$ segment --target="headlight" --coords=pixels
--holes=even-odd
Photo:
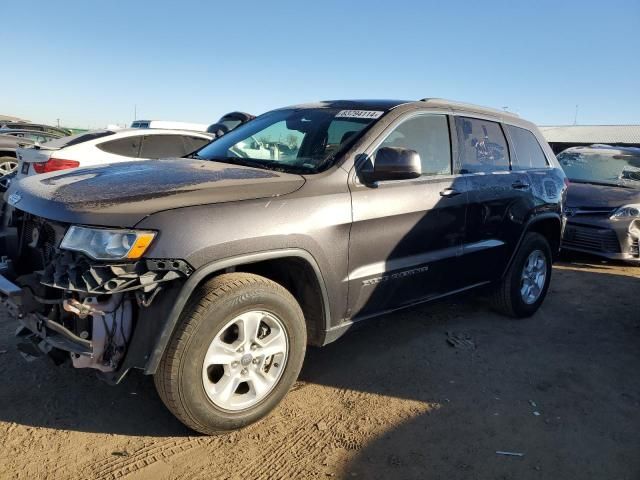
[[[80,251],[97,260],[110,260],[137,259],[141,257],[150,245],[155,236],[154,232],[147,231],[98,229],[76,226],[72,226],[67,231],[60,245],[61,249]]]
[[[619,208],[611,215],[611,219],[618,218],[640,218],[640,204],[629,204],[631,205],[626,205]]]

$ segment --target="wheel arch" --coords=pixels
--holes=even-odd
[[[562,220],[559,214],[550,212],[539,214],[533,217],[526,223],[516,246],[503,273],[503,277],[509,269],[515,257],[526,234],[530,232],[534,232],[539,233],[545,237],[549,242],[551,248],[553,260],[557,259],[560,249],[560,245],[562,234]]]
[[[177,325],[182,311],[195,290],[204,282],[218,274],[235,271],[253,273],[261,275],[282,285],[296,298],[304,313],[308,336],[308,343],[312,345],[323,345],[325,334],[330,324],[329,298],[323,277],[315,258],[306,250],[293,248],[259,252],[214,261],[205,265],[194,272],[187,280],[178,293],[145,366],[145,374],[154,374]],[[304,275],[304,282],[296,281],[295,273]]]

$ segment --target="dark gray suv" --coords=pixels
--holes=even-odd
[[[435,99],[417,101],[330,101],[272,110],[220,138],[187,158],[78,169],[26,178],[11,186],[5,197],[13,209],[10,225],[15,237],[6,234],[0,284],[3,301],[22,326],[20,349],[27,355],[49,354],[58,361],[70,361],[75,367],[98,369],[108,381],[117,382],[134,367],[154,376],[158,392],[168,408],[189,427],[205,434],[242,427],[266,415],[284,396],[299,374],[307,345],[322,346],[339,338],[358,321],[476,287],[487,286],[496,309],[515,317],[531,316],[545,299],[563,228],[562,203],[566,188],[565,176],[535,125],[504,112]]]

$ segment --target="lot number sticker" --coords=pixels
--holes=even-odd
[[[353,118],[372,119],[376,119],[383,115],[383,111],[356,110],[355,110],[342,110],[336,114],[336,118]]]

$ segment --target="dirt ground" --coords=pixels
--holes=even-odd
[[[478,295],[469,294],[376,320],[323,349],[310,349],[300,380],[279,408],[265,420],[242,431],[216,437],[198,436],[187,430],[164,409],[149,378],[136,374],[115,388],[97,381],[90,372],[55,367],[43,361],[26,363],[14,349],[13,323],[0,311],[0,478],[28,479],[120,478],[157,480],[182,478],[279,479],[318,478],[415,479],[640,479],[640,268],[574,258],[556,266],[548,301],[534,317],[516,322],[491,313]],[[516,452],[522,456],[502,456],[497,451]]]

